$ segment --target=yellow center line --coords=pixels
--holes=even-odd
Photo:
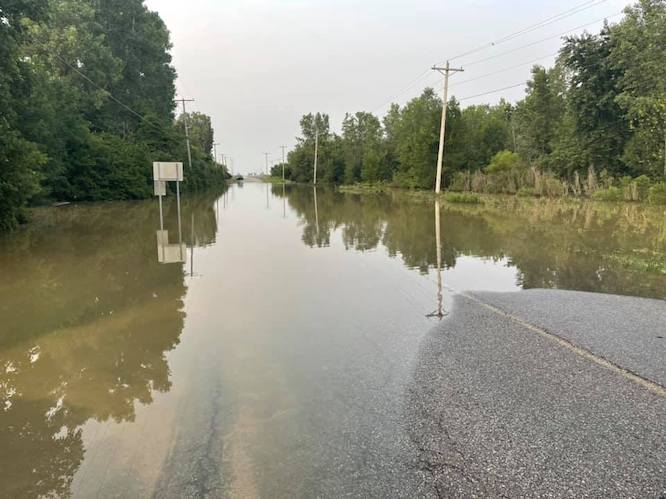
[[[589,361],[619,375],[633,383],[644,388],[658,396],[666,397],[666,388],[660,384],[639,375],[610,361],[555,334],[547,330],[530,323],[523,319],[500,309],[483,301],[476,297],[463,292],[458,292],[458,294],[503,317],[507,318],[529,330],[567,349],[580,357]]]

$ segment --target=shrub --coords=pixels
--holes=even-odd
[[[449,202],[454,203],[474,204],[478,204],[482,202],[480,197],[476,194],[471,193],[467,193],[449,192],[444,195],[444,199]]]
[[[616,187],[611,186],[604,189],[600,189],[594,192],[593,196],[595,200],[610,202],[616,202],[624,200],[624,193],[623,189]]]
[[[518,168],[522,166],[522,160],[518,154],[507,150],[503,150],[496,153],[491,160],[489,165],[485,168],[487,173],[492,173],[507,172]]]
[[[666,182],[659,182],[650,187],[648,193],[648,200],[651,204],[662,205],[666,205]]]

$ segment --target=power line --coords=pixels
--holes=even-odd
[[[514,69],[519,68],[526,65],[533,64],[541,60],[558,55],[559,51],[528,61],[501,69],[493,72],[488,73],[472,78],[454,83],[452,86],[456,85],[460,85],[471,82],[476,81],[481,79],[499,74]]]
[[[102,87],[77,68],[68,62],[57,53],[52,53],[55,57],[89,83],[103,92],[112,100],[138,118],[148,124],[160,130],[164,129],[164,125],[151,121],[118,99],[106,89]],[[189,136],[187,124],[187,114],[185,110],[185,102],[194,102],[194,100],[179,99],[178,102],[183,102],[183,111],[185,123],[185,136],[187,141],[188,159],[190,167],[191,169],[192,165]],[[177,129],[176,127],[176,132],[182,135]]]
[[[462,101],[491,94],[496,93],[505,90],[516,88],[522,86],[526,84],[526,82],[522,82],[516,84],[496,89],[482,93],[464,97],[457,100]]]
[[[68,62],[57,53],[53,53],[54,56],[88,82],[103,92],[112,100],[121,106],[140,119],[156,127],[163,128],[159,125],[150,121],[142,115],[131,108],[116,98],[107,90],[96,83],[92,80],[86,75],[77,68]]]
[[[387,101],[383,104],[372,111],[372,114],[390,104],[398,97],[402,95],[407,91],[412,88],[415,84],[425,76],[430,73],[431,68],[427,68],[420,74],[415,78],[405,87],[399,92],[393,96]]]
[[[561,13],[543,20],[537,23],[495,40],[473,49],[450,58],[450,60],[458,59],[486,49],[493,47],[511,40],[571,16],[588,9],[606,2],[607,0],[589,0],[578,6],[570,9],[569,9]]]
[[[599,22],[617,17],[623,14],[622,11],[615,14],[601,18],[586,24],[580,25],[555,35],[532,42],[498,54],[481,59],[465,64],[465,67],[468,67],[513,53],[532,46],[554,39],[559,38],[564,35],[595,24]]]
[[[579,25],[554,35],[517,47],[513,49],[465,64],[465,68],[485,62],[531,47],[550,40],[559,38],[562,36],[593,25],[605,20],[614,18],[623,15],[623,10],[614,14],[600,18],[591,22]],[[395,101],[395,99],[401,96],[413,87],[429,73],[429,69],[426,69],[399,92],[392,97],[383,104],[372,111],[373,114]],[[562,13],[568,15],[559,18],[563,19],[583,10],[584,4]],[[473,81],[507,70],[504,69],[495,73],[491,73],[463,81],[464,82],[453,83],[452,86]],[[605,2],[607,0],[591,0],[586,8]],[[534,25],[534,29],[548,25],[543,22]],[[432,86],[437,82],[432,79],[425,87]],[[514,38],[518,36],[517,32],[506,37],[511,36]],[[519,65],[512,66],[512,68],[519,67],[528,63],[523,63]],[[465,56],[482,49],[471,51],[465,54]],[[550,56],[545,56],[533,61],[534,62]],[[522,32],[526,30],[521,30],[521,34],[528,34]],[[546,21],[554,19],[549,17]],[[495,46],[497,43],[488,46]],[[459,54],[458,58],[463,56]]]
[[[155,122],[151,121],[115,97],[107,90],[95,82],[77,68],[68,62],[57,53],[52,53],[55,57],[89,83],[103,92],[112,100],[138,118],[148,124],[160,130],[164,129],[163,125]],[[181,134],[178,130],[177,133]]]

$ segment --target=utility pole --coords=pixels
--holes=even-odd
[[[190,99],[181,98],[175,102],[182,102],[183,113],[183,117],[186,137],[188,158],[188,163],[191,170],[192,168],[192,161],[190,140],[189,135],[188,116],[186,110],[186,102],[195,102],[195,99]]]
[[[285,181],[285,152],[286,146],[284,145],[281,146],[282,152],[282,178],[283,184]]]
[[[461,67],[456,69],[450,67],[449,60],[444,68],[433,65],[432,69],[439,72],[444,75],[443,106],[440,129],[440,135],[437,166],[437,172],[435,192],[440,194],[441,188],[441,182],[443,159],[445,135],[446,117],[448,105],[448,97],[449,77],[451,73],[461,72],[464,71]]]
[[[317,181],[317,173],[318,151],[318,127],[316,127],[315,130],[315,146],[314,163],[314,167],[313,184],[316,185]]]
[[[268,162],[269,154],[271,153],[266,152],[264,153],[265,157],[265,164],[266,164],[265,169],[265,173],[268,177]]]

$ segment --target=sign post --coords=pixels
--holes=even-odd
[[[166,196],[166,186],[168,181],[176,181],[177,211],[178,218],[179,248],[181,248],[182,240],[180,194],[180,184],[184,179],[182,162],[153,162],[153,170],[154,194],[159,197],[160,220],[160,233],[158,233],[158,258],[160,256],[159,247],[163,248],[160,260],[161,263],[168,263],[167,259],[164,254],[165,248],[167,246],[168,235],[164,230],[162,200],[162,196]]]

